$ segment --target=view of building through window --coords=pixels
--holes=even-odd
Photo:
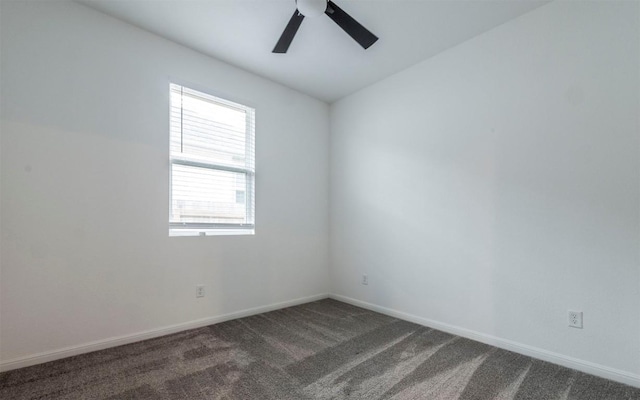
[[[170,88],[171,98],[170,146],[171,168],[171,191],[170,229],[197,232],[232,229],[253,230],[254,220],[254,109],[181,86],[172,84]]]

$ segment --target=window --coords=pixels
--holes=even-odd
[[[255,109],[174,84],[170,84],[170,207],[169,230],[170,236],[206,235],[211,234],[254,234],[255,162],[254,149],[255,127]]]

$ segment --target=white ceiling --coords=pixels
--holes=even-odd
[[[516,17],[543,5],[548,1],[514,0],[439,0],[334,0],[339,6],[380,38],[372,47],[365,51],[330,19],[325,15],[315,18],[305,18],[287,54],[273,54],[271,51],[295,9],[295,0],[173,0],[153,1],[131,0],[77,0],[82,3],[198,51],[288,86],[327,102],[336,100]]]

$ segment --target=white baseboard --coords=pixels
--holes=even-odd
[[[337,294],[329,294],[330,298],[397,318],[473,340],[535,358],[590,374],[640,388],[640,375],[564,355],[527,345],[504,339],[483,333],[417,316],[377,305]]]
[[[267,312],[328,298],[329,294],[316,295],[243,310],[227,314],[195,320],[169,326],[126,335],[119,336],[54,350],[8,360],[0,362],[0,372],[35,365],[68,357],[100,350],[145,340],[183,331],[202,327],[231,320]]]
[[[467,338],[563,366],[640,388],[640,375],[635,374],[538,348],[467,329],[428,319],[337,294],[320,294],[264,306],[257,307],[217,316],[205,318],[165,327],[91,342],[4,361],[0,362],[0,372],[35,365],[68,357],[132,343],[205,326],[319,300],[329,297],[337,300],[397,318]]]

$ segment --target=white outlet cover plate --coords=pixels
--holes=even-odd
[[[568,322],[570,327],[578,328],[582,329],[583,327],[583,312],[579,311],[570,311],[572,310],[568,311]]]

